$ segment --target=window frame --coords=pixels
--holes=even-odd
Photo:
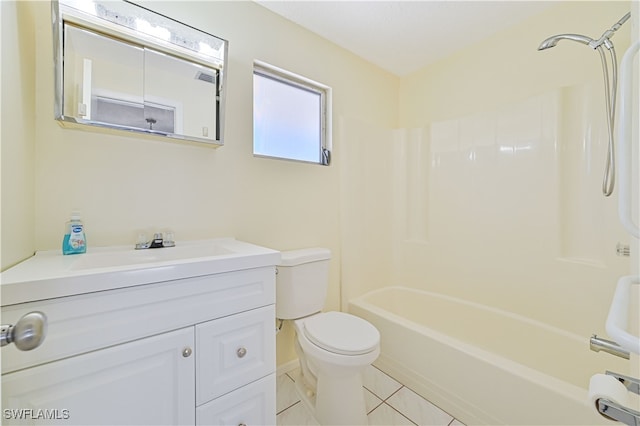
[[[305,90],[320,95],[320,137],[319,156],[318,161],[310,161],[284,157],[274,155],[258,154],[255,151],[255,141],[252,136],[252,149],[254,157],[291,161],[328,166],[331,162],[331,153],[332,147],[331,132],[332,134],[331,111],[332,99],[330,87],[318,82],[259,60],[254,60],[252,76],[254,80],[256,75],[282,83],[301,90]],[[252,112],[255,113],[255,93],[253,93],[253,101]]]

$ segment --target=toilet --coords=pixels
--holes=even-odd
[[[329,279],[329,269],[330,251],[321,247],[282,252],[282,259],[277,268],[276,289],[276,317],[281,320],[292,320],[296,335],[294,344],[300,363],[302,379],[295,382],[301,398],[321,425],[368,425],[362,380],[362,374],[366,367],[376,360],[380,352],[380,334],[372,324],[356,316],[341,312],[321,312],[324,306]]]

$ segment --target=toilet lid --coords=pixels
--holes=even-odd
[[[380,337],[378,330],[370,323],[356,316],[340,312],[327,312],[309,318],[304,321],[304,331],[305,335],[311,342],[324,349],[331,352],[346,355],[358,355],[367,353],[372,351],[378,346]]]

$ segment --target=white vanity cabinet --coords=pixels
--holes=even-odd
[[[266,256],[256,267],[189,277],[143,284],[78,294],[2,306],[2,324],[14,324],[27,312],[42,311],[48,318],[48,332],[41,346],[29,351],[20,351],[13,345],[2,347],[2,424],[42,424],[87,425],[94,424],[159,425],[163,424],[212,425],[260,425],[275,424],[275,265],[279,259],[279,252],[276,256]],[[255,264],[240,262],[244,268]]]

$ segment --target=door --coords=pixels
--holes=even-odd
[[[194,327],[183,329],[123,344],[4,375],[2,379],[2,403],[4,424],[58,424],[89,425],[98,424],[121,425],[151,424],[155,425],[195,424],[195,384]]]

